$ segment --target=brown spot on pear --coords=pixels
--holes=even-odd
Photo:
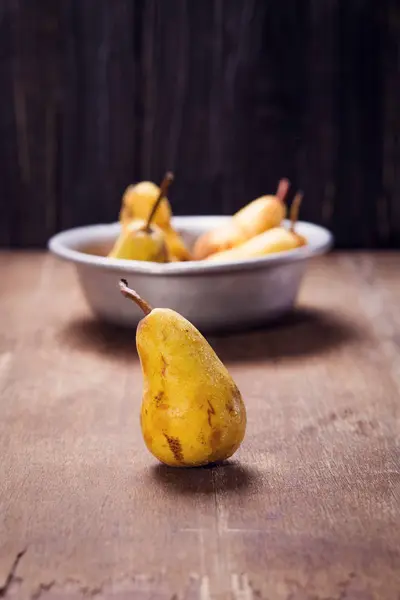
[[[159,407],[163,400],[164,396],[164,391],[160,390],[154,397],[154,401],[157,407]]]
[[[208,423],[211,428],[212,426],[212,416],[216,414],[213,406],[210,400],[208,400],[208,406],[209,408],[207,409],[208,419]]]
[[[161,373],[162,377],[165,377],[168,364],[168,363],[164,355],[162,353],[161,355]]]
[[[210,442],[213,453],[219,447],[221,440],[222,434],[221,430],[216,428],[217,429],[212,430],[210,438]]]
[[[164,434],[169,446],[172,453],[174,457],[177,462],[183,463],[184,459],[181,443],[179,439],[180,438],[169,436],[166,434]]]

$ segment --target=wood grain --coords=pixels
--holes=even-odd
[[[400,288],[398,280],[398,254],[337,254],[313,261],[295,314],[269,329],[209,339],[240,387],[247,406],[248,426],[245,442],[233,460],[216,468],[177,471],[159,465],[144,448],[138,424],[142,380],[132,332],[111,328],[93,321],[81,297],[72,268],[42,253],[0,253],[0,510],[0,597],[43,600],[124,599],[175,599],[294,600],[342,598],[398,600],[400,587],[400,428]]]
[[[273,192],[280,177],[287,176],[305,191],[302,218],[326,225],[333,230],[338,248],[400,248],[399,101],[400,12],[397,0],[318,1],[245,0],[235,2],[223,0],[84,0],[39,1],[5,0],[0,4],[0,203],[0,246],[44,246],[51,234],[68,227],[116,220],[122,191],[132,182],[149,178],[158,182],[168,168],[177,172],[170,196],[175,214],[231,213],[261,194]]]

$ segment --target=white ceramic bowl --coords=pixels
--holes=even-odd
[[[169,307],[182,314],[203,331],[208,331],[248,327],[263,324],[292,310],[308,260],[313,256],[327,252],[333,241],[331,233],[322,227],[307,222],[299,222],[296,227],[298,232],[307,238],[309,245],[295,250],[279,253],[256,259],[226,263],[199,261],[163,264],[106,258],[104,254],[110,249],[120,230],[119,223],[76,228],[59,233],[50,239],[49,248],[54,254],[75,264],[81,287],[88,303],[95,315],[104,321],[135,327],[142,315],[135,305],[123,298],[118,289],[119,279],[123,277],[144,298],[155,307]],[[219,225],[230,217],[220,216],[183,216],[173,218],[173,226],[181,233],[190,248],[198,235]]]

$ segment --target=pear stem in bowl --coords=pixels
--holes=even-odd
[[[145,231],[150,232],[150,226],[155,214],[162,199],[166,194],[169,187],[172,182],[174,177],[172,172],[167,172],[164,177],[162,182],[160,186],[160,192],[158,197],[153,206],[149,216],[145,227]]]
[[[138,305],[146,316],[153,310],[151,306],[136,293],[135,291],[128,287],[128,283],[125,279],[121,279],[119,283],[119,287],[121,292],[125,297],[130,299]]]
[[[290,231],[293,232],[295,231],[295,226],[298,219],[300,207],[303,197],[303,192],[299,191],[295,196],[292,203],[290,213],[290,219],[291,223],[290,227]]]
[[[289,189],[290,183],[288,179],[286,178],[282,178],[279,182],[276,194],[277,198],[283,203],[284,203]]]

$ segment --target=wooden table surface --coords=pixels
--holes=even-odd
[[[248,407],[248,430],[243,446],[228,464],[215,468],[176,471],[159,465],[143,446],[139,425],[142,380],[132,332],[116,330],[93,321],[80,294],[73,269],[44,253],[0,253],[0,513],[0,597],[48,600],[97,599],[220,599],[251,600],[400,599],[400,254],[334,254],[312,263],[301,293],[298,311],[284,322],[269,329],[210,339],[236,380]]]

